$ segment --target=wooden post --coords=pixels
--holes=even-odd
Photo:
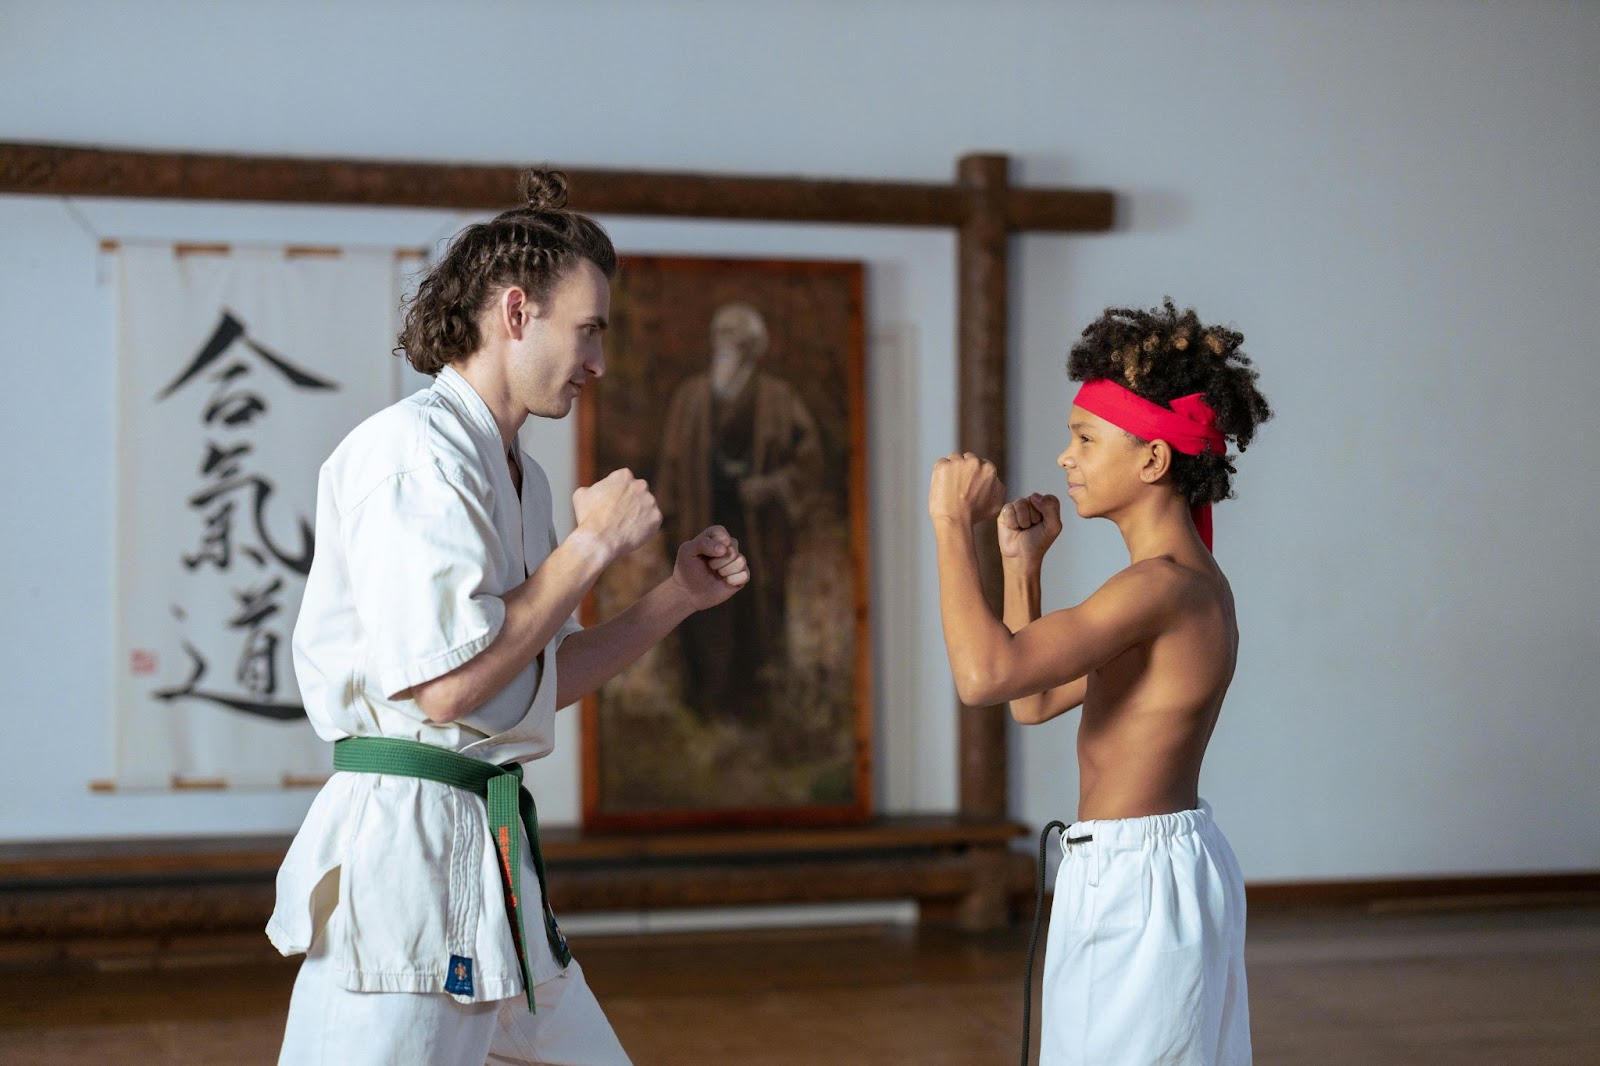
[[[957,169],[958,184],[968,195],[968,214],[958,232],[958,447],[994,461],[1004,479],[1007,467],[1007,360],[1008,226],[1006,213],[1009,161],[1004,155],[976,154],[961,157]],[[1007,761],[1005,713],[1001,707],[960,707],[959,712],[959,811],[966,817],[1003,820],[1007,813]],[[1003,846],[994,854],[973,854],[975,887],[959,908],[958,923],[974,931],[1000,927],[1007,922]],[[978,547],[981,575],[989,602],[998,609],[1002,592],[1000,559],[993,525],[979,530]]]

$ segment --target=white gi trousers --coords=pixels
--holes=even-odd
[[[563,1066],[630,1066],[630,1061],[587,983],[577,959],[572,961],[561,975],[534,985],[537,1013],[529,1014],[524,994],[503,1000],[461,1003],[445,993],[357,992],[342,988],[326,949],[322,936],[307,953],[294,987],[279,1066],[483,1066],[487,1064],[549,1064]]]
[[[1232,850],[1202,800],[1201,809],[1143,818],[1075,822],[1065,831],[1050,920],[1043,975],[1041,1066],[1248,1066],[1252,1059],[1244,962],[1245,902],[1242,874]]]

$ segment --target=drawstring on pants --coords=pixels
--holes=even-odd
[[[1064,836],[1067,828],[1066,824],[1058,820],[1053,820],[1044,827],[1040,835],[1035,908],[1027,952],[1024,992],[1021,1051],[1021,1066],[1029,1066],[1029,1045],[1031,1033],[1032,999],[1033,986],[1032,975],[1038,936],[1040,928],[1045,881],[1045,861],[1048,835],[1052,829],[1059,829]]]
[[[1092,834],[1076,838],[1066,838],[1067,825],[1058,820],[1053,820],[1044,827],[1040,834],[1037,873],[1035,911],[1028,945],[1025,977],[1021,1051],[1021,1065],[1029,1065],[1029,1046],[1031,1034],[1032,994],[1033,989],[1032,975],[1038,936],[1040,929],[1045,881],[1045,863],[1048,835],[1052,829],[1058,829],[1062,835],[1063,848],[1072,844],[1088,843],[1093,840]]]

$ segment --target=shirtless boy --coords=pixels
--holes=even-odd
[[[1062,530],[1058,497],[1036,493],[1008,502],[993,465],[969,453],[940,459],[933,471],[929,507],[936,534],[944,635],[959,696],[970,707],[1008,703],[1017,722],[1038,725],[1080,706],[1078,819],[1066,829],[1048,935],[1044,975],[1041,1064],[1245,1064],[1251,1057],[1243,952],[1245,905],[1240,867],[1197,789],[1202,761],[1236,665],[1239,635],[1230,584],[1210,553],[1210,505],[1232,496],[1230,439],[1242,452],[1270,412],[1236,331],[1202,325],[1192,310],[1179,313],[1169,299],[1159,310],[1110,309],[1087,328],[1068,359],[1069,377],[1084,383],[1067,418],[1071,441],[1058,459],[1078,515],[1117,523],[1131,562],[1080,605],[1040,616],[1040,562]],[[990,612],[981,589],[973,526],[997,518],[1005,584],[1003,622]]]

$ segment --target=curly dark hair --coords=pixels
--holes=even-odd
[[[1256,383],[1258,375],[1250,359],[1239,350],[1244,336],[1235,330],[1202,324],[1192,308],[1180,313],[1168,297],[1160,309],[1109,308],[1086,328],[1068,356],[1067,369],[1070,379],[1085,382],[1108,378],[1146,399],[1165,406],[1178,397],[1201,392],[1217,416],[1217,427],[1244,452],[1259,426],[1273,415]],[[1232,498],[1233,456],[1208,451],[1196,456],[1172,454],[1173,487],[1193,506]]]
[[[534,302],[543,300],[557,281],[582,258],[593,262],[609,279],[616,274],[617,256],[609,236],[593,219],[567,208],[568,184],[564,172],[535,167],[525,172],[520,183],[524,204],[461,230],[406,304],[396,355],[404,355],[418,372],[434,376],[447,364],[472,354],[482,342],[477,320],[489,303],[509,286],[520,286]]]

